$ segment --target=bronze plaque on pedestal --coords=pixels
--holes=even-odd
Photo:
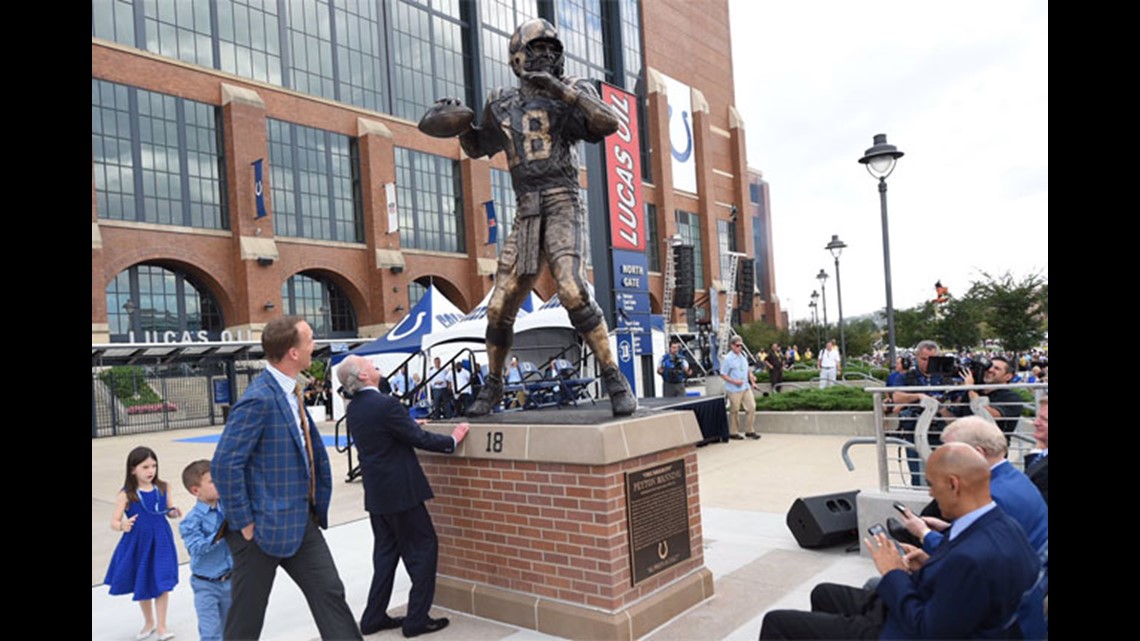
[[[663,570],[691,557],[685,463],[682,458],[665,464],[625,474],[626,496],[632,584],[635,585]]]

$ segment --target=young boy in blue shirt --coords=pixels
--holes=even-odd
[[[231,603],[231,573],[233,565],[232,557],[224,538],[225,519],[219,501],[219,496],[211,477],[209,459],[193,461],[182,472],[182,481],[187,490],[197,498],[197,502],[180,523],[180,533],[190,556],[191,582],[194,592],[194,603],[197,614],[200,638],[204,641],[221,640],[225,622]]]

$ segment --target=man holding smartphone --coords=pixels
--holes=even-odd
[[[816,586],[811,593],[812,611],[776,610],[765,614],[759,639],[945,638],[1019,638],[1021,629],[1010,629],[1024,594],[1036,583],[1040,562],[1020,527],[993,502],[989,489],[989,464],[976,450],[962,443],[949,443],[937,449],[928,461],[927,474],[930,491],[952,523],[949,536],[954,544],[941,546],[931,554],[905,545],[906,555],[901,557],[883,532],[864,540],[882,577],[875,591],[827,583]]]

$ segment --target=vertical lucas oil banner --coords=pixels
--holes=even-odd
[[[603,141],[612,252],[613,281],[617,336],[617,356],[621,370],[636,391],[634,362],[640,355],[652,352],[647,260],[646,255],[646,225],[642,193],[639,133],[636,95],[601,82],[601,99],[618,113],[619,129]]]

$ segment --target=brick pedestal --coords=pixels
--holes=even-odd
[[[440,540],[439,579],[435,603],[441,606],[564,637],[599,639],[636,639],[713,594],[712,576],[703,563],[697,459],[694,443],[702,438],[692,412],[658,412],[595,424],[502,424],[491,421],[476,423],[457,454],[449,456],[421,454],[421,460],[437,497],[428,503]],[[691,557],[633,584],[624,474],[676,461],[684,460]],[[432,427],[442,432],[451,428],[441,425]]]

